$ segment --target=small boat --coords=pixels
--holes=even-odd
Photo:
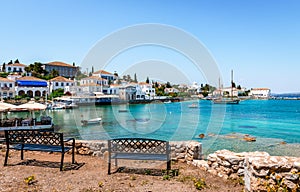
[[[198,108],[198,105],[195,103],[193,103],[187,106],[190,108]]]
[[[164,101],[165,104],[173,103],[169,100],[168,101]]]
[[[119,109],[118,112],[120,113],[124,112],[128,112],[128,110],[126,109]]]
[[[99,124],[102,120],[102,118],[95,118],[93,119],[85,120],[81,120],[82,126],[85,126],[95,124]]]
[[[229,98],[216,98],[218,99],[214,99],[212,100],[214,104],[239,104],[240,100],[241,99]]]

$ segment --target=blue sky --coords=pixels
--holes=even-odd
[[[18,58],[23,64],[29,64],[38,61],[42,62],[59,61],[70,63],[74,62],[79,65],[90,50],[98,41],[113,32],[128,26],[147,23],[165,24],[179,28],[189,33],[202,42],[216,60],[226,85],[230,83],[230,72],[233,68],[235,82],[248,88],[257,87],[270,87],[273,93],[290,92],[300,92],[299,74],[300,70],[300,1],[294,0],[239,0],[181,1],[177,0],[151,1],[136,0],[122,1],[111,1],[89,0],[85,1],[63,0],[49,0],[41,1],[29,0],[25,1],[19,0],[0,0],[0,22],[1,26],[0,37],[0,60],[1,64]],[[191,75],[190,80],[203,84],[203,78],[197,79],[197,75]],[[120,63],[124,57],[124,65],[129,65],[130,58],[125,61],[126,56],[115,59]],[[115,65],[110,70],[118,71],[119,66]],[[151,49],[151,56],[155,55],[155,49]],[[139,57],[141,57],[141,50],[137,50]],[[187,67],[185,74],[189,74],[189,67]],[[157,56],[161,61],[163,56]],[[194,73],[191,67],[190,74]],[[157,49],[158,55],[161,50]]]

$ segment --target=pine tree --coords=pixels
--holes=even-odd
[[[150,80],[149,82],[149,77],[147,77],[146,82],[147,83],[149,84]]]
[[[134,82],[137,83],[138,82],[136,72],[134,75]]]
[[[17,59],[13,62],[15,63],[19,63],[19,60]]]

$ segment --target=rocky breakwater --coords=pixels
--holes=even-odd
[[[192,164],[201,168],[213,174],[226,179],[236,179],[243,182],[245,185],[245,191],[300,191],[300,178],[299,180],[300,172],[300,158],[296,157],[275,156],[271,156],[265,152],[248,152],[236,153],[226,150],[219,150],[212,154],[208,154],[207,161],[201,160],[194,160]]]
[[[246,191],[300,191],[300,158],[298,157],[277,156],[255,157],[250,156],[245,159],[245,176],[244,178]]]

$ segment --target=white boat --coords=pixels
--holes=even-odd
[[[61,110],[66,109],[66,105],[63,103],[53,103],[50,109],[53,110]]]
[[[95,124],[99,124],[102,120],[102,118],[96,118],[92,119],[86,120],[81,120],[82,127],[83,126],[85,126]]]
[[[165,104],[173,103],[169,100],[168,101],[164,101]]]
[[[187,106],[190,108],[198,108],[198,104],[194,103],[191,104]]]

